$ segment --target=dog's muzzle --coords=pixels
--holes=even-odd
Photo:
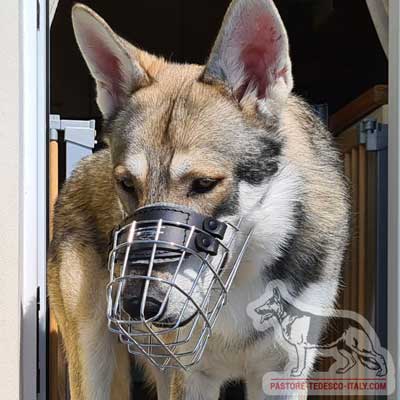
[[[235,224],[223,222],[211,217],[202,215],[184,207],[167,204],[153,204],[139,209],[114,230],[112,236],[112,246],[109,256],[110,281],[107,287],[107,313],[109,329],[119,335],[121,342],[127,344],[129,352],[136,355],[144,355],[153,364],[161,369],[169,367],[181,367],[185,369],[197,363],[200,359],[219,313],[226,300],[227,295],[244,254],[251,235],[251,230],[243,232],[241,219]]]

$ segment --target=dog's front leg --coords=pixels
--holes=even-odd
[[[128,400],[130,388],[130,367],[129,358],[125,346],[118,343],[116,336],[111,334],[107,329],[105,288],[108,280],[108,274],[97,252],[89,246],[81,247],[79,242],[64,243],[64,247],[53,247],[52,255],[49,259],[48,282],[51,306],[54,312],[64,340],[68,366],[71,400]]]
[[[83,390],[85,394],[83,398],[89,400],[129,400],[130,393],[130,366],[129,357],[127,353],[126,347],[118,342],[116,337],[108,331],[104,315],[102,315],[97,322],[92,320],[79,323],[79,340],[81,344],[82,374]]]
[[[154,367],[150,367],[151,373],[152,378],[155,380],[157,393],[157,400],[169,400],[171,396],[170,390],[171,388],[171,383],[173,375],[173,372],[169,371],[164,371],[162,372]]]
[[[171,396],[170,400],[218,400],[222,383],[221,380],[201,372],[186,373],[182,372],[176,372],[173,377],[171,387]]]
[[[258,374],[253,374],[247,378],[246,381],[246,399],[249,400],[266,400],[267,396],[264,392],[262,386],[262,378],[263,377]]]

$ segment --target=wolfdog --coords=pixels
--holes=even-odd
[[[329,133],[303,100],[292,94],[293,80],[287,33],[272,0],[234,0],[228,9],[218,36],[205,66],[172,63],[137,48],[114,33],[103,19],[86,6],[78,4],[73,7],[72,18],[77,43],[96,83],[98,105],[104,118],[103,134],[108,146],[82,161],[62,189],[55,208],[54,234],[49,253],[48,282],[50,301],[65,343],[72,400],[129,399],[130,361],[127,350],[107,328],[105,289],[108,281],[107,260],[110,231],[139,207],[157,203],[169,203],[189,207],[200,213],[227,221],[241,216],[254,229],[251,241],[200,362],[188,371],[164,373],[142,361],[151,381],[155,382],[159,399],[217,400],[221,386],[229,380],[241,379],[246,382],[248,400],[264,399],[261,381],[266,372],[278,369],[297,356],[291,347],[275,343],[271,332],[256,332],[246,312],[247,304],[262,295],[267,283],[274,279],[281,279],[296,298],[324,309],[333,307],[337,293],[340,271],[348,234],[348,206],[345,181],[342,175],[340,159]],[[314,356],[311,350],[304,373],[312,369]],[[174,304],[169,304],[165,312],[167,317],[174,318]]]

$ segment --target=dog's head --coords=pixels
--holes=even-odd
[[[282,301],[281,294],[278,288],[276,286],[273,290],[273,295],[262,305],[256,308],[255,312],[260,315],[260,324],[268,320],[273,317],[278,317],[282,312]]]
[[[114,33],[102,18],[84,5],[75,5],[72,14],[76,39],[97,86],[97,103],[104,117],[104,136],[110,147],[115,188],[126,212],[131,215],[138,207],[159,202],[183,205],[203,214],[225,219],[256,213],[263,203],[270,216],[267,227],[271,248],[278,249],[285,236],[285,221],[290,220],[292,211],[286,204],[297,196],[287,194],[291,185],[291,177],[281,173],[286,162],[282,149],[286,143],[280,132],[282,119],[293,84],[287,34],[276,8],[271,0],[234,0],[228,10],[206,66],[173,64],[140,50]],[[192,281],[192,274],[188,270],[178,279]],[[164,278],[173,271],[159,269]]]

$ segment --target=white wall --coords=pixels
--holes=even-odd
[[[20,155],[20,105],[19,101],[20,81],[20,61],[19,57],[20,43],[19,31],[20,27],[19,0],[1,0],[0,21],[0,143],[0,274],[0,400],[14,400],[19,399],[20,383],[20,317],[21,313],[19,272],[20,268],[19,257],[19,209]]]

